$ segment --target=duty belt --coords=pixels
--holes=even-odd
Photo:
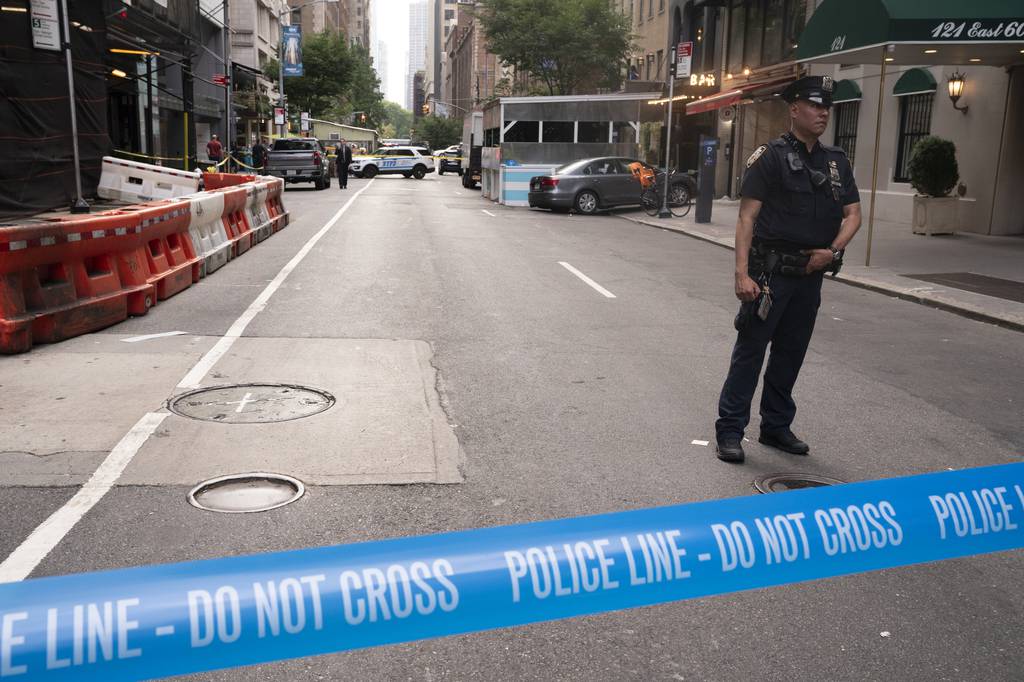
[[[793,277],[801,277],[806,275],[806,268],[810,257],[797,251],[781,250],[754,243],[751,247],[749,263],[749,272],[754,273],[776,274]]]

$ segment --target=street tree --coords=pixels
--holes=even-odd
[[[415,132],[415,139],[428,142],[435,150],[459,142],[462,135],[462,120],[429,115],[422,118],[415,122],[414,128]]]
[[[620,65],[626,60],[632,48],[629,17],[613,9],[606,0],[482,0],[476,11],[488,38],[491,49],[503,62],[529,74],[543,83],[551,95],[575,94],[582,90],[616,86],[619,76]]]
[[[392,125],[391,135],[381,135],[386,138],[409,138],[413,119],[413,113],[407,109],[396,103],[391,101],[383,101],[384,115],[384,123]]]

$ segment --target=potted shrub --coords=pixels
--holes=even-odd
[[[954,234],[958,226],[958,197],[949,194],[956,185],[959,177],[955,146],[952,141],[933,136],[923,138],[914,146],[909,165],[909,173],[911,184],[917,192],[913,198],[913,232],[917,234]]]

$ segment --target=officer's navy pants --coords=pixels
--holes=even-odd
[[[762,432],[776,432],[788,429],[794,420],[796,408],[792,392],[810,340],[819,306],[823,274],[819,272],[805,277],[786,277],[775,274],[770,283],[773,305],[767,319],[763,321],[756,317],[740,332],[733,350],[729,371],[719,399],[719,418],[716,423],[716,436],[741,438],[750,419],[750,409],[767,348],[771,345],[760,407]]]

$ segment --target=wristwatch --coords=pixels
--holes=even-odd
[[[832,253],[832,258],[833,262],[837,261],[842,259],[843,255],[843,250],[833,247],[829,247],[829,249]]]

